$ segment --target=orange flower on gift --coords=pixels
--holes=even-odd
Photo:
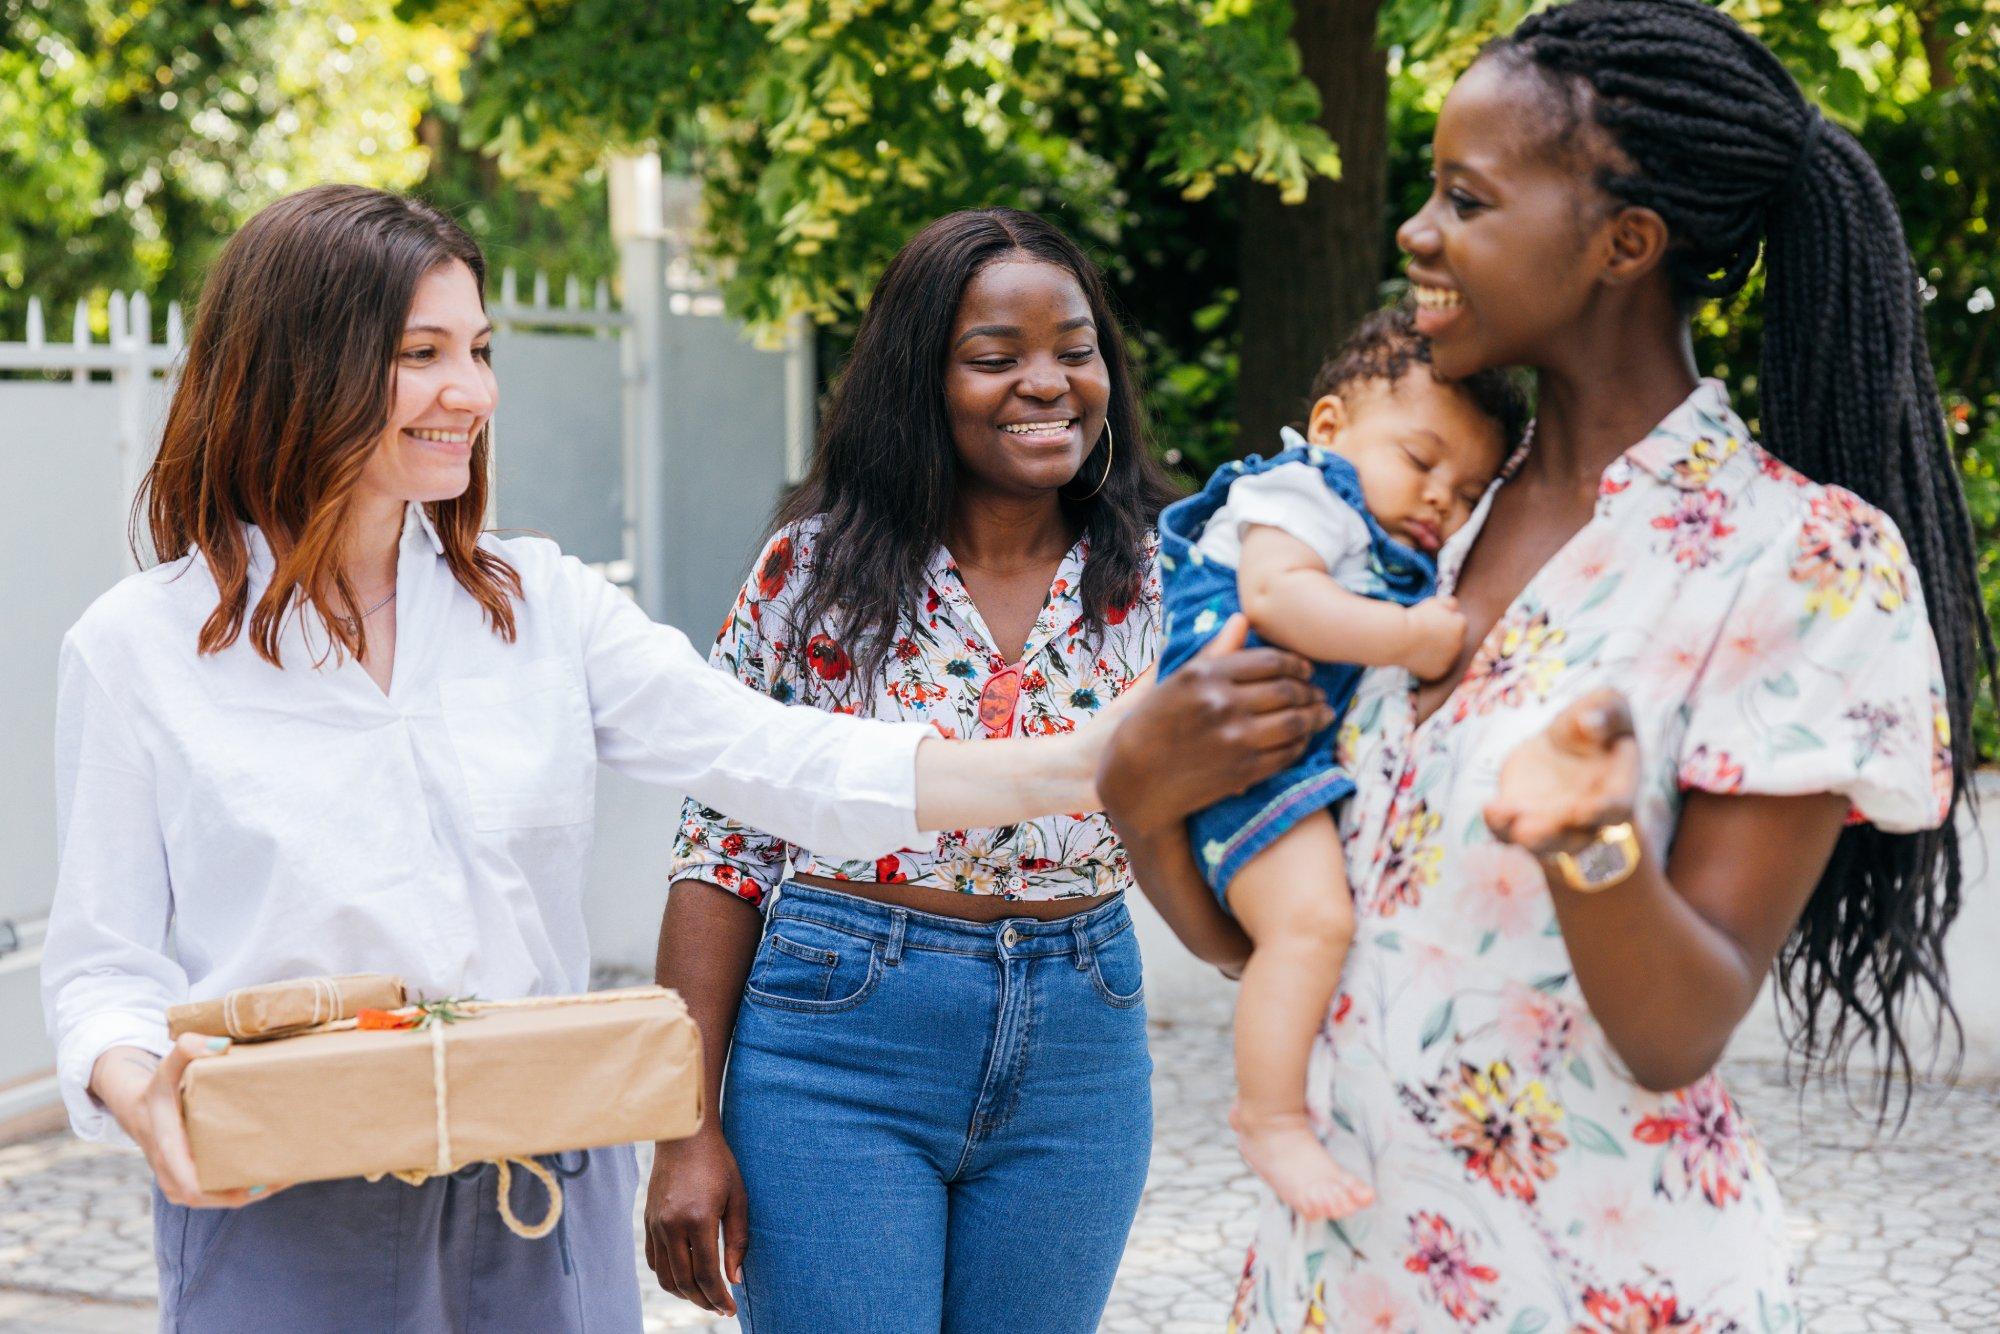
[[[396,1030],[414,1028],[420,1019],[415,1009],[403,1010],[390,1010],[365,1008],[358,1011],[356,1018],[356,1027],[361,1030]]]

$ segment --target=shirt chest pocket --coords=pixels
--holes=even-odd
[[[446,731],[463,773],[471,822],[481,832],[575,824],[592,818],[596,757],[592,722],[582,683],[565,661],[551,657],[503,674],[441,681],[440,700]]]

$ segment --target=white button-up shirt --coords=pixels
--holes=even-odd
[[[515,642],[502,640],[451,573],[427,516],[410,506],[398,556],[394,677],[386,695],[352,657],[325,658],[326,630],[311,613],[288,618],[279,669],[257,656],[245,633],[219,654],[198,655],[197,633],[219,599],[206,565],[193,555],[129,577],[95,603],[64,638],[57,723],[58,883],[44,947],[43,997],[65,1097],[78,1134],[101,1139],[116,1129],[86,1089],[97,1056],[119,1043],[166,1051],[165,1007],[272,980],[357,971],[396,973],[419,995],[507,998],[585,990],[590,972],[581,896],[590,852],[596,764],[673,788],[802,844],[868,858],[916,844],[914,750],[931,729],[784,707],[710,668],[679,630],[654,623],[616,588],[544,539],[482,540],[521,574]],[[269,582],[270,548],[251,528],[250,604]]]

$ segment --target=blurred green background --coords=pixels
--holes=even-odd
[[[1144,356],[1156,441],[1169,460],[1195,478],[1296,416],[1316,359],[1361,311],[1397,294],[1400,268],[1390,235],[1427,192],[1429,132],[1446,88],[1482,42],[1533,8],[1522,0],[1033,0],[191,0],[0,0],[0,338],[19,337],[28,297],[39,296],[58,330],[81,299],[101,326],[113,289],[187,300],[220,242],[256,208],[288,190],[330,179],[420,192],[458,215],[487,247],[493,266],[616,279],[603,165],[611,153],[651,150],[701,183],[706,254],[732,311],[766,335],[801,315],[818,324],[822,373],[834,372],[874,276],[905,237],[951,208],[1001,202],[1051,214],[1081,239],[1111,274]],[[2000,0],[1881,4],[1732,0],[1723,6],[1777,49],[1814,100],[1870,147],[1897,196],[1926,290],[1933,355],[1984,551],[1989,606],[2000,602],[2000,269],[1992,230],[2000,205]],[[1754,424],[1759,301],[1752,289],[1698,319],[1703,364],[1730,380]],[[2000,742],[1990,709],[1980,716],[1984,753]]]

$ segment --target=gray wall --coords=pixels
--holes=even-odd
[[[625,560],[623,409],[619,343],[616,338],[502,330],[493,335],[494,363],[501,382],[501,396],[495,419],[495,517],[500,528],[541,532],[555,538],[565,551],[591,564]]]
[[[671,556],[666,573],[661,618],[680,628],[706,652],[758,549],[772,509],[784,485],[787,414],[784,355],[758,349],[742,338],[731,321],[709,316],[665,314],[662,318],[662,346],[657,384],[663,427],[665,541]]]
[[[55,668],[61,637],[93,600],[126,573],[123,505],[116,445],[117,390],[112,384],[0,381],[0,609],[6,629],[0,636],[0,690],[5,725],[0,727],[0,918],[34,918],[46,912],[52,890],[54,858],[54,813],[52,763]],[[158,385],[153,387],[153,416],[163,405]]]

